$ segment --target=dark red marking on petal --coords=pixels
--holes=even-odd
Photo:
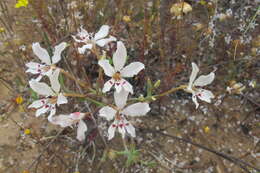
[[[50,105],[45,105],[45,108],[48,108],[49,106]]]
[[[120,129],[121,128],[124,127],[124,124],[119,124]]]
[[[122,85],[124,85],[126,82],[127,81],[123,81]]]
[[[113,82],[111,81],[108,82],[112,85],[113,85]]]
[[[112,126],[113,128],[118,127],[114,124],[112,124]]]
[[[117,83],[115,84],[119,86],[120,84],[121,83]]]
[[[124,124],[127,126],[130,124],[128,123]]]

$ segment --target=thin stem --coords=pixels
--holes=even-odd
[[[164,96],[170,94],[179,90],[181,90],[187,88],[187,85],[180,85],[179,87],[173,88],[160,94],[153,96],[155,98],[163,97]]]
[[[87,84],[86,83],[79,80],[74,76],[68,72],[63,69],[60,68],[60,72],[67,76],[69,78],[73,80],[79,85],[84,88],[89,89],[87,90],[91,90],[91,88],[87,86]]]

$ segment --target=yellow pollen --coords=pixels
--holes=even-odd
[[[57,96],[51,96],[53,97],[49,98],[49,102],[52,104],[55,104],[57,101]]]
[[[31,132],[31,130],[29,129],[25,129],[24,132],[25,135],[29,135]]]
[[[17,104],[22,104],[23,102],[23,98],[20,96],[18,96],[18,98],[17,96],[15,100]]]
[[[121,79],[121,75],[120,72],[116,72],[112,77],[115,81],[119,81]]]

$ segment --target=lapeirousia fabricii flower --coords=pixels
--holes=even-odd
[[[75,112],[68,115],[63,115],[54,116],[49,119],[50,122],[54,124],[59,125],[64,128],[65,127],[71,126],[73,125],[77,125],[77,139],[80,141],[84,141],[86,137],[85,134],[87,130],[88,129],[86,124],[83,119],[84,119],[85,115],[85,113]]]
[[[215,98],[214,97],[213,93],[211,91],[204,89],[195,87],[202,87],[212,83],[215,77],[215,73],[213,72],[212,72],[207,75],[202,75],[200,76],[195,80],[199,71],[199,70],[198,66],[194,63],[192,63],[192,72],[190,77],[188,86],[186,90],[188,92],[192,93],[192,99],[196,106],[196,110],[199,106],[199,102],[198,104],[197,98],[198,98],[206,102],[211,103],[211,99]]]
[[[115,107],[106,106],[100,109],[99,112],[99,116],[106,118],[108,121],[113,120],[115,121],[109,126],[108,131],[108,140],[110,140],[114,137],[116,129],[120,133],[121,133],[122,137],[124,138],[127,133],[131,136],[134,137],[136,136],[135,129],[132,124],[128,121],[126,120],[126,116],[134,117],[146,115],[150,110],[149,104],[147,103],[142,103],[140,102],[132,104],[126,107],[126,103],[129,92],[125,91],[126,90],[122,90],[118,93],[114,91],[115,106],[116,105]]]
[[[133,93],[133,88],[131,84],[123,78],[132,77],[140,72],[145,67],[143,63],[139,62],[133,62],[128,65],[124,67],[125,63],[126,63],[127,53],[126,49],[124,45],[121,41],[117,41],[117,49],[115,53],[113,55],[113,63],[114,67],[110,65],[109,61],[107,60],[99,60],[98,64],[103,68],[104,72],[107,76],[111,77],[111,79],[107,81],[104,85],[103,90],[102,90],[104,93],[110,90],[113,85],[115,86],[116,92],[118,92],[118,93],[123,89],[131,93]]]
[[[85,29],[83,29],[81,25],[80,29],[76,36],[72,36],[75,41],[80,43],[84,43],[86,45],[82,45],[84,46],[78,48],[78,50],[80,54],[84,54],[87,48],[88,49],[92,49],[94,45],[99,45],[97,46],[103,47],[108,43],[112,41],[116,41],[116,38],[112,36],[107,37],[109,38],[104,38],[108,36],[109,30],[109,26],[107,25],[102,25],[100,29],[96,34],[92,33],[88,33]]]
[[[39,76],[34,80],[39,81],[41,80],[43,76],[47,75],[48,76],[52,74],[54,69],[56,68],[55,65],[57,63],[61,60],[61,54],[63,50],[67,47],[67,43],[63,42],[56,46],[55,45],[53,55],[54,56],[50,57],[46,49],[42,48],[38,42],[32,44],[32,48],[35,55],[41,60],[42,64],[41,63],[31,62],[27,63],[26,65],[28,68],[26,72],[28,72]]]
[[[48,119],[50,119],[56,112],[56,105],[64,104],[68,102],[66,97],[60,92],[60,84],[58,80],[60,69],[56,69],[50,76],[49,78],[50,78],[51,87],[49,87],[46,83],[40,82],[34,81],[36,80],[31,80],[29,83],[30,87],[37,93],[40,95],[44,96],[44,98],[34,101],[30,106],[29,104],[29,108],[35,108],[37,109],[36,113],[36,117],[37,117],[45,113],[50,112]]]

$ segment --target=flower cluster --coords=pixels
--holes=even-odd
[[[148,103],[151,100],[143,98],[140,102],[129,104],[127,102],[129,95],[134,93],[133,86],[124,78],[130,78],[136,75],[145,68],[144,64],[140,62],[133,62],[127,65],[126,66],[127,56],[127,50],[123,42],[118,40],[112,36],[107,37],[109,33],[109,26],[104,24],[96,34],[90,33],[81,27],[77,34],[72,36],[75,42],[85,44],[77,49],[80,54],[84,54],[88,49],[93,53],[98,51],[98,47],[102,49],[110,42],[116,42],[116,49],[112,56],[112,61],[110,61],[104,57],[97,57],[99,66],[103,69],[104,74],[110,78],[107,80],[102,88],[102,93],[108,93],[113,87],[114,105],[111,104],[103,106],[99,111],[98,115],[103,118],[109,121],[113,121],[108,129],[108,140],[111,140],[115,136],[115,132],[118,131],[124,139],[126,135],[133,137],[137,135],[134,127],[129,119],[139,116],[144,116],[150,111],[150,107]],[[36,108],[36,117],[49,112],[48,120],[55,125],[59,125],[62,127],[71,127],[75,125],[77,126],[77,139],[80,141],[85,141],[87,129],[86,119],[86,115],[91,115],[91,113],[74,112],[67,114],[56,115],[56,106],[68,103],[68,99],[65,97],[70,95],[61,91],[61,86],[59,80],[59,73],[64,70],[55,65],[62,59],[62,52],[67,48],[67,43],[63,42],[54,47],[53,51],[49,53],[46,49],[42,48],[39,43],[32,43],[32,49],[35,55],[40,59],[41,63],[34,62],[30,62],[25,65],[29,68],[25,72],[32,73],[34,77],[29,82],[30,88],[42,97],[29,105],[29,108]],[[194,63],[192,63],[192,71],[189,82],[183,89],[187,92],[191,93],[193,102],[196,104],[197,109],[199,105],[197,99],[198,98],[209,103],[214,96],[211,91],[200,88],[209,84],[214,80],[215,76],[214,71],[207,75],[201,75],[195,80],[199,71],[198,66]],[[41,82],[45,75],[50,80],[50,87],[47,83]]]

